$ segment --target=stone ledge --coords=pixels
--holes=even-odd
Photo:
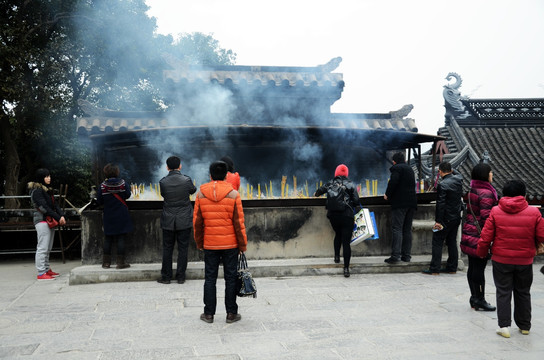
[[[281,277],[327,275],[343,275],[343,263],[335,264],[332,258],[304,258],[299,259],[257,260],[249,260],[248,264],[253,277]],[[100,265],[87,265],[74,268],[69,274],[69,285],[75,285],[114,282],[154,281],[160,277],[161,264],[154,263],[152,264],[131,264],[130,268],[118,270],[113,267],[109,269],[102,269]],[[412,261],[408,263],[402,262],[392,265],[384,263],[385,256],[374,257],[351,257],[350,272],[354,274],[398,273],[419,272],[428,268],[431,256],[427,255],[412,256]],[[189,280],[204,279],[204,262],[189,262],[185,276]],[[463,261],[459,259],[459,270],[465,269]],[[220,268],[219,279],[223,276],[221,266]]]

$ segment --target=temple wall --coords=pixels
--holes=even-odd
[[[327,218],[325,206],[291,206],[289,207],[266,207],[244,208],[245,222],[248,238],[248,247],[246,255],[250,259],[270,259],[324,257],[334,257],[333,244],[334,233]],[[126,255],[128,263],[162,263],[162,231],[160,227],[160,219],[161,209],[138,209],[130,211],[136,230],[128,236],[126,243]],[[87,210],[82,215],[82,265],[100,264],[102,260],[102,246],[104,237],[102,227],[102,210]],[[375,213],[380,239],[376,240],[368,240],[352,247],[352,256],[389,256],[391,239],[390,208],[387,204],[367,207]],[[435,208],[435,204],[420,204],[414,218],[412,255],[431,254],[432,227]],[[203,254],[197,250],[192,238],[189,244],[189,261],[198,261],[203,259]],[[174,260],[178,256],[175,249]]]

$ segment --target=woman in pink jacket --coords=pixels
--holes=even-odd
[[[533,279],[532,263],[536,253],[536,244],[544,241],[544,221],[539,210],[534,207],[529,207],[525,198],[526,192],[526,185],[521,180],[511,180],[505,184],[502,197],[498,206],[493,208],[482,231],[477,250],[478,257],[486,257],[490,249],[492,253],[493,274],[496,290],[497,314],[499,327],[496,333],[506,338],[510,338],[511,312],[511,305],[512,291],[514,295],[514,321],[523,335],[528,335],[531,327],[531,301],[530,290]]]
[[[470,190],[467,196],[467,211],[466,220],[463,224],[461,241],[460,246],[461,251],[467,255],[468,261],[467,278],[471,294],[469,302],[471,307],[476,310],[491,311],[497,309],[485,300],[485,270],[488,261],[488,257],[482,258],[476,254],[477,245],[480,237],[480,233],[493,207],[497,205],[498,198],[496,190],[492,185],[493,177],[493,173],[489,164],[485,163],[479,163],[472,169],[471,176]]]

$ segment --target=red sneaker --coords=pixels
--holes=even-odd
[[[43,273],[45,274],[39,275],[38,274],[37,279],[40,280],[55,280],[55,278],[51,276],[46,273]]]
[[[50,268],[46,273],[47,274],[50,276],[58,276],[61,274],[52,271]]]

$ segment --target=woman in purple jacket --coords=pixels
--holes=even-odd
[[[497,203],[498,199],[496,190],[491,184],[493,177],[493,173],[489,164],[483,163],[479,163],[472,169],[471,178],[470,190],[467,201],[467,215],[463,225],[461,242],[460,247],[462,252],[468,256],[468,261],[467,278],[471,294],[469,302],[472,308],[476,310],[493,311],[497,309],[485,300],[485,276],[484,272],[488,261],[488,257],[482,258],[477,255],[476,251],[481,231],[489,215],[491,210]]]

